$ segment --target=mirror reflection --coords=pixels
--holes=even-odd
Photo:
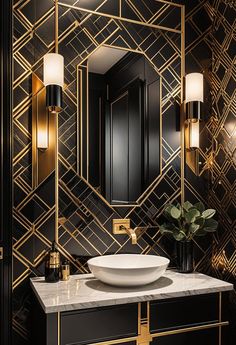
[[[160,154],[161,128],[160,124],[161,82],[160,77],[143,54],[101,45],[78,69],[79,87],[79,105],[80,125],[79,136],[80,148],[79,171],[82,176],[113,205],[126,205],[135,204],[140,197],[160,173]]]

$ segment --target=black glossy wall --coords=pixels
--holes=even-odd
[[[179,133],[176,129],[176,119],[178,115],[176,104],[179,100],[179,79],[173,78],[174,72],[179,70],[179,65],[170,65],[165,71],[165,92],[167,99],[163,125],[163,164],[165,168],[163,176],[147,199],[140,207],[133,209],[129,215],[134,225],[152,225],[135,246],[124,236],[114,238],[111,233],[111,219],[129,214],[126,209],[120,209],[118,214],[116,210],[106,204],[74,171],[76,164],[76,116],[77,106],[75,96],[76,85],[75,60],[79,61],[85,52],[79,44],[85,33],[78,30],[66,36],[67,29],[76,24],[76,15],[72,10],[67,18],[61,10],[59,26],[61,36],[65,37],[60,44],[60,53],[64,55],[66,64],[66,88],[64,94],[64,109],[59,118],[60,180],[60,216],[66,217],[66,222],[59,227],[59,236],[60,250],[70,261],[74,272],[87,272],[86,261],[88,257],[108,253],[126,252],[149,253],[168,256],[173,260],[173,242],[159,234],[158,221],[165,203],[180,198],[180,160]],[[235,74],[235,41],[232,29],[235,25],[235,10],[229,1],[204,1],[192,0],[180,2],[186,4],[186,72],[200,71],[204,73],[206,84],[204,121],[201,133],[201,148],[199,152],[200,169],[198,177],[190,168],[186,166],[186,198],[195,201],[200,200],[216,208],[220,216],[222,227],[212,242],[212,238],[204,238],[196,243],[196,269],[211,274],[213,266],[214,274],[231,280],[235,278],[235,204],[235,129],[235,121]],[[14,1],[14,141],[14,217],[13,240],[14,269],[13,294],[14,302],[13,309],[14,344],[31,344],[31,294],[29,284],[29,277],[43,274],[43,261],[54,235],[55,204],[54,193],[54,173],[35,190],[32,186],[32,140],[31,115],[32,96],[31,81],[33,72],[42,78],[42,56],[53,48],[53,24],[54,16],[53,1],[46,0]],[[163,54],[166,60],[170,58],[168,49],[163,48]],[[176,99],[170,96],[172,90],[176,90]],[[213,100],[213,111],[211,107],[211,96]],[[211,82],[213,92],[209,93]],[[151,6],[152,1],[144,1]],[[224,54],[220,54],[222,46]],[[215,153],[212,157],[212,147]],[[214,53],[212,61],[212,47]],[[68,0],[63,2],[74,3]]]

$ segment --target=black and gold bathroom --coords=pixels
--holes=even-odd
[[[155,344],[166,345],[173,342],[177,344],[230,345],[236,341],[236,160],[236,2],[224,0],[177,0],[173,1],[157,0],[21,0],[3,1],[1,5],[1,169],[0,290],[1,294],[0,321],[0,345],[58,344]],[[115,288],[123,302],[110,298],[112,287],[87,275],[94,269],[94,257],[117,256],[132,255],[134,261],[143,255],[168,258],[169,266],[164,276],[155,282],[141,288],[146,297],[138,299],[130,286]],[[177,234],[175,238],[163,231],[169,207],[175,208],[172,219],[180,221],[177,210],[183,206],[181,213],[197,207],[198,230],[200,226],[200,217],[206,217],[207,231],[191,238],[194,249],[191,273],[179,273],[176,269],[179,259]],[[73,295],[67,295],[67,304],[85,288],[108,298],[106,303],[80,300],[77,308],[72,309],[58,300],[53,300],[58,309],[48,306],[41,283],[45,273],[45,261],[49,254],[54,240],[64,266],[63,281],[48,284],[48,296],[53,296],[56,286],[66,295],[65,286],[73,285]],[[171,279],[186,279],[184,285],[195,274],[222,282],[209,292],[172,294]],[[198,77],[202,86],[201,95],[192,102],[187,90],[190,84],[188,77]],[[62,72],[50,73],[58,62]],[[201,316],[200,306],[205,309],[207,315]],[[134,289],[139,297],[140,290],[136,285]],[[188,118],[193,113],[197,113],[197,118]],[[214,209],[214,216],[205,212]],[[156,292],[150,293],[152,284]]]

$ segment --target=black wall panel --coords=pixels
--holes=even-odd
[[[158,228],[159,220],[164,204],[170,200],[178,200],[180,192],[180,140],[176,125],[178,117],[179,87],[179,62],[172,59],[177,49],[170,44],[167,38],[159,37],[149,52],[153,49],[159,50],[155,60],[156,65],[160,67],[166,62],[170,63],[163,73],[163,95],[166,99],[163,121],[162,161],[165,168],[162,179],[143,204],[129,213],[133,226],[148,224],[152,226],[142,237],[137,245],[133,246],[126,236],[117,237],[115,242],[111,235],[111,219],[127,215],[127,208],[117,210],[107,205],[75,172],[77,161],[76,132],[77,128],[76,75],[75,65],[95,47],[94,41],[86,35],[86,30],[91,30],[91,23],[86,24],[85,30],[76,29],[69,35],[65,35],[66,30],[82,16],[81,12],[71,11],[67,17],[60,9],[59,31],[62,38],[58,51],[64,55],[66,67],[65,72],[64,108],[59,117],[60,183],[60,213],[67,217],[65,224],[59,227],[60,243],[61,250],[70,260],[73,272],[83,273],[87,272],[86,262],[89,257],[106,253],[130,252],[155,254],[169,256],[175,264],[173,242],[159,233]],[[233,126],[235,119],[235,40],[232,32],[235,27],[235,2],[205,0],[180,1],[186,5],[186,72],[203,71],[206,83],[204,121],[201,132],[201,147],[199,151],[200,169],[200,176],[196,176],[190,168],[186,167],[186,198],[194,201],[201,200],[217,209],[222,227],[214,239],[214,246],[211,237],[198,240],[196,244],[196,269],[208,273],[212,272],[212,266],[215,274],[228,280],[235,279],[235,147],[235,131]],[[43,264],[46,251],[49,247],[54,235],[54,173],[37,189],[32,188],[31,115],[31,85],[32,71],[42,79],[42,56],[53,47],[53,0],[29,1],[15,1],[14,12],[14,54],[13,133],[14,154],[13,161],[14,183],[14,217],[13,240],[14,275],[13,288],[14,313],[13,317],[14,337],[14,344],[30,344],[31,330],[30,324],[32,303],[29,286],[29,277],[43,274]],[[144,50],[154,41],[153,37],[141,43],[146,34],[130,26],[131,35],[138,39]],[[143,1],[132,0],[146,19],[151,16],[148,6],[143,6]],[[113,4],[111,9],[106,2],[101,9],[108,13],[117,13],[118,9],[116,1],[108,1]],[[169,12],[166,17],[161,19],[163,24],[169,21],[174,25],[177,17]],[[125,12],[130,18],[136,15],[126,2]],[[118,28],[112,21],[105,29],[110,32]],[[150,6],[158,10],[158,2],[147,1]],[[211,96],[209,92],[212,80],[213,113],[211,107]],[[102,1],[91,1],[88,5],[93,8]],[[109,23],[101,19],[99,26],[103,28]],[[130,36],[127,41],[130,46],[136,48]],[[100,29],[93,26],[93,37]],[[89,1],[80,1],[81,6],[87,5]],[[80,44],[81,40],[86,41],[87,48]],[[212,148],[214,148],[214,163],[212,164]],[[118,31],[116,38],[121,45]],[[214,54],[212,71],[212,47]],[[102,35],[98,36],[97,40],[102,41]],[[176,47],[180,45],[176,36]],[[51,193],[52,201],[47,197]]]

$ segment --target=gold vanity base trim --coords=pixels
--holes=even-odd
[[[114,340],[106,341],[98,343],[92,343],[88,345],[110,345],[121,344],[126,343],[132,341],[136,341],[137,339],[137,337],[130,337],[128,338],[118,339]]]
[[[138,335],[136,344],[139,345],[149,345],[152,340],[152,336],[150,333],[150,302],[144,302],[138,304]],[[143,309],[141,308],[144,307]]]
[[[177,334],[182,333],[192,332],[194,331],[207,329],[212,328],[220,327],[229,325],[229,322],[227,321],[223,322],[212,323],[204,325],[188,327],[174,330],[160,332],[158,333],[153,333],[152,336],[153,338],[165,336]]]
[[[150,334],[148,329],[146,325],[141,326],[142,331],[140,335],[135,337],[131,337],[113,340],[96,343],[92,343],[89,345],[110,345],[121,344],[133,341],[137,341],[136,342],[137,345],[150,345],[150,344],[154,338],[177,334],[190,332],[207,329],[211,328],[215,328],[229,325],[229,324],[228,320],[224,322],[213,323],[205,325],[182,328],[177,330],[165,331],[163,332]]]

